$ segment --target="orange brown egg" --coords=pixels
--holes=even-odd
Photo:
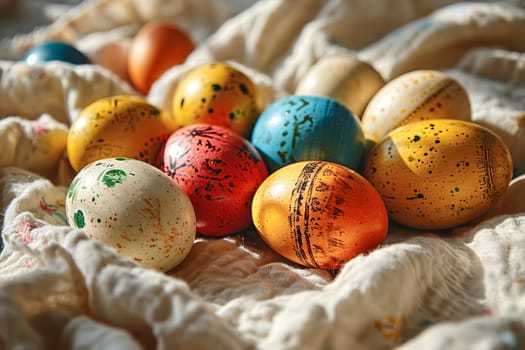
[[[146,24],[137,32],[132,41],[128,53],[128,69],[129,77],[134,86],[144,94],[148,93],[153,83],[166,71],[170,68],[176,65],[182,64],[194,49],[195,45],[190,35],[181,28],[174,24],[166,21],[153,21]]]

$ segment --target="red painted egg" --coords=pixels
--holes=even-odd
[[[251,226],[251,203],[256,190],[268,175],[266,166],[259,153],[245,138],[225,127],[207,124],[195,124],[181,128],[174,132],[167,141],[163,153],[161,168],[171,177],[175,180],[188,195],[195,209],[197,220],[197,233],[212,236],[222,236],[241,231]]]

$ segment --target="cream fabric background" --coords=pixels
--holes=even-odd
[[[48,26],[0,43],[0,183],[5,247],[0,256],[0,348],[41,349],[378,349],[519,349],[525,347],[525,177],[516,177],[504,197],[483,219],[446,235],[409,231],[392,225],[387,240],[375,251],[349,261],[337,274],[290,265],[266,247],[254,232],[218,239],[198,239],[186,261],[167,274],[143,269],[66,224],[63,204],[70,174],[63,158],[68,124],[85,105],[99,98],[120,93],[137,93],[116,75],[98,66],[72,66],[58,62],[32,68],[14,60],[35,43],[52,38],[72,41],[95,60],[107,43],[126,44],[142,23],[155,18],[171,18],[189,31],[200,44],[185,64],[164,73],[146,98],[169,111],[172,93],[181,75],[193,66],[217,60],[227,60],[249,74],[261,90],[265,104],[292,92],[308,68],[326,55],[347,51],[374,65],[386,80],[418,68],[440,69],[458,79],[467,89],[473,108],[473,119],[497,132],[509,146],[518,173],[525,173],[525,6],[518,1],[482,2],[383,0],[373,2],[358,0],[248,1],[193,0],[95,0],[83,2]]]

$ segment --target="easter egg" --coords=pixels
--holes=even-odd
[[[115,96],[100,99],[85,107],[79,114],[70,127],[67,139],[67,152],[70,163],[74,170],[78,171],[89,163],[99,159],[111,157],[130,157],[150,163],[154,163],[163,144],[176,128],[171,117],[155,106],[150,104],[144,99],[138,97],[124,96]]]
[[[78,65],[83,64],[89,64],[90,62],[87,56],[73,46],[67,43],[58,41],[49,41],[35,46],[28,51],[26,53],[23,58],[25,62],[29,65],[46,62],[55,61],[60,61]]]
[[[153,21],[144,25],[135,35],[129,48],[128,55],[128,71],[131,82],[138,90],[145,94],[149,92],[151,85],[166,71],[170,68],[176,65],[182,64],[194,49],[195,45],[191,37],[182,29],[172,23],[164,21]]]
[[[128,65],[129,49],[130,43],[126,42],[122,42],[110,42],[104,45],[98,50],[98,54],[96,59],[96,63],[101,66],[109,70],[115,74],[120,78],[128,82],[130,81],[128,70]]]
[[[188,255],[196,236],[196,222],[194,209],[187,195],[165,174],[155,167],[142,161],[126,158],[107,158],[90,163],[77,174],[68,188],[65,205],[68,219],[71,226],[84,231],[90,238],[100,241],[113,248],[120,254],[133,260],[142,266],[167,271],[175,267]]]
[[[256,87],[249,77],[237,69],[225,63],[220,62],[200,66],[191,70],[183,76],[175,90],[173,101],[173,114],[179,124],[183,126],[199,123],[204,123],[223,126],[228,128],[245,137],[249,135],[255,121],[259,115],[260,111]]]
[[[339,268],[346,262],[358,255],[367,252],[376,247],[385,239],[388,229],[388,218],[384,203],[375,188],[362,176],[353,170],[338,164],[324,161],[302,161],[285,166],[272,173],[259,187],[253,199],[252,212],[254,225],[261,238],[274,250],[289,260],[305,266],[330,270]]]
[[[399,223],[413,228],[433,230],[446,229],[465,224],[485,213],[506,190],[512,177],[512,160],[508,148],[496,134],[486,128],[471,122],[449,119],[438,119],[414,122],[397,128],[391,132],[378,144],[373,147],[365,164],[364,175],[378,190],[385,203],[390,217]]]
[[[283,166],[297,161],[310,160],[323,160],[338,163],[353,169],[358,169],[365,149],[365,139],[358,120],[348,109],[338,102],[329,98],[317,96],[305,96],[293,95],[281,99],[273,103],[262,112],[254,126],[251,138],[252,143],[262,155],[270,171],[274,171]]]
[[[386,83],[381,75],[369,64],[358,59],[353,55],[347,55],[339,55],[323,58],[311,67],[300,81],[295,91],[295,95],[310,95],[330,97],[341,103],[351,111],[357,118],[361,116],[366,106],[375,93]]]
[[[198,233],[211,236],[223,236],[243,230],[251,225],[251,201],[257,188],[268,175],[267,170],[262,158],[253,146],[245,139],[236,133],[224,127],[207,124],[194,124],[180,129],[173,133],[166,143],[165,147],[162,167],[167,174],[172,177],[189,196],[196,211]]]
[[[366,138],[375,142],[379,141],[389,132],[397,127],[414,121],[447,118],[470,121],[471,115],[471,109],[468,95],[464,88],[453,78],[441,72],[430,70],[420,70],[404,74],[388,82],[373,96],[362,115],[361,122]]]

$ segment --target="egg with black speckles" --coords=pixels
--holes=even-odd
[[[470,121],[471,115],[471,106],[467,92],[461,84],[450,76],[442,72],[431,70],[420,70],[406,73],[388,82],[373,96],[362,115],[361,122],[366,138],[374,142],[378,142],[389,132],[397,127],[414,121],[446,118]]]
[[[359,118],[370,100],[374,95],[385,83],[384,79],[369,63],[359,60],[352,54],[348,54],[344,55],[340,54],[323,58],[313,65],[299,82],[294,95],[310,95],[330,97],[340,102]]]
[[[142,98],[129,96],[115,96],[100,99],[86,106],[75,119],[69,129],[67,140],[67,154],[73,170],[78,171],[88,164],[96,160],[109,157],[128,157],[154,164],[162,145],[173,131],[177,128],[171,116]]]
[[[219,125],[230,129],[245,137],[249,135],[255,121],[260,113],[259,100],[257,87],[247,75],[227,63],[217,62],[196,67],[185,74],[175,88],[173,103],[173,114],[178,124],[184,126],[200,123]]]
[[[375,188],[362,176],[353,170],[339,164],[323,161],[303,161],[284,166],[273,173],[259,186],[253,200],[252,211],[254,225],[261,238],[273,249],[286,258],[301,265],[328,270],[338,269],[345,263],[357,255],[367,252],[379,246],[387,236],[388,228],[388,217],[384,202]]]
[[[251,202],[256,189],[268,175],[266,166],[261,156],[249,141],[227,128],[220,126],[200,123],[183,127],[172,134],[166,143],[163,153],[162,168],[189,195],[196,212],[198,233],[210,236],[224,236],[244,230],[251,225]]]
[[[145,162],[128,158],[106,158],[88,164],[75,176],[68,189],[65,205],[69,224],[73,227],[84,231],[90,238],[100,241],[116,250],[120,255],[130,258],[142,266],[163,271],[169,271],[183,261],[190,251],[196,236],[196,221],[195,212],[190,200],[186,194],[175,182],[159,169]]]
[[[385,202],[390,217],[399,223],[409,227],[427,230],[449,229],[467,223],[484,214],[505,192],[512,178],[513,166],[509,150],[500,137],[485,127],[471,122],[449,119],[435,119],[415,122],[396,128],[371,149],[364,168],[364,175],[377,189]]]
[[[327,97],[315,96],[292,95],[277,100],[263,111],[256,122],[251,137],[251,141],[263,157],[270,171],[274,171],[285,165],[298,161],[313,160],[323,160],[338,163],[353,169],[358,169],[360,165],[367,146],[359,120],[345,106],[333,99]]]

